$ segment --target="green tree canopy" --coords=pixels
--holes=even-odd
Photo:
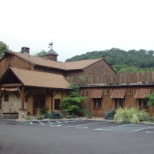
[[[47,52],[45,50],[41,50],[41,51],[36,53],[35,56],[41,57],[45,57],[44,56]]]
[[[69,115],[79,115],[81,112],[81,107],[82,101],[86,98],[84,97],[80,94],[80,90],[78,85],[76,84],[71,84],[70,89],[71,87],[71,90],[68,97],[64,98],[62,102],[62,106],[64,110],[64,112],[65,112]]]
[[[150,71],[154,70],[154,51],[152,50],[142,50],[144,49],[136,50],[131,50],[127,51],[116,48],[113,48],[109,50],[100,51],[96,51],[88,52],[84,54],[78,55],[66,60],[67,62],[72,61],[76,61],[90,59],[102,58],[108,62],[111,67],[113,67],[114,70],[119,73],[132,72],[137,72]]]
[[[4,53],[8,48],[8,47],[4,42],[0,41],[0,57],[1,59]]]
[[[151,93],[151,94],[145,97],[146,98],[148,99],[148,105],[150,106],[154,106],[154,93]]]

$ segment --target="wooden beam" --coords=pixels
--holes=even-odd
[[[22,97],[22,92],[19,87],[17,87],[18,91]]]
[[[0,90],[0,98],[1,98],[5,91],[6,90]]]
[[[53,98],[59,91],[58,89],[53,95]]]
[[[19,98],[19,94],[18,93],[14,91],[15,96],[18,98]]]
[[[51,112],[53,109],[53,90],[51,90],[50,93],[51,101],[51,105],[50,103],[51,107]]]
[[[24,110],[24,105],[25,97],[24,90],[24,86],[22,86],[22,97],[21,95],[22,99],[22,110]]]
[[[12,83],[10,84],[1,84],[1,88],[14,87],[19,87],[23,85],[19,83]]]

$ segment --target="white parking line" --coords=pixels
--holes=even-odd
[[[54,124],[52,122],[48,121],[49,124]]]
[[[67,126],[64,128],[75,127],[82,127],[86,126],[95,125],[103,123],[109,123],[107,122],[98,122],[96,123],[92,123],[79,125],[73,126]]]
[[[42,125],[43,125],[45,124],[40,121],[38,122]]]
[[[88,129],[89,126],[95,126],[95,125],[108,123],[110,123],[106,121],[100,122],[94,122],[79,124],[68,126],[68,124],[74,122],[72,123],[77,122],[79,121],[72,120],[68,121],[70,120],[64,121],[60,121],[56,120],[58,121],[51,121],[53,122],[49,121],[44,122],[42,121],[31,121],[19,122],[22,124],[39,125],[43,126],[47,124],[49,125],[47,126],[56,127],[65,126],[65,128],[69,128],[84,129]],[[92,130],[101,131],[118,132],[124,132],[131,133],[141,131],[143,130],[154,129],[154,126],[141,124],[124,124],[126,125],[112,126],[107,126],[100,128],[96,128]],[[154,131],[146,131],[146,133],[153,133],[154,135]],[[67,123],[67,126],[63,125],[63,124]],[[79,122],[81,122],[80,120]],[[84,122],[83,120],[82,122]]]
[[[52,127],[60,127],[62,125],[49,125]]]
[[[22,124],[29,124],[33,125],[34,124],[30,121],[31,122],[19,122]]]
[[[154,131],[146,131],[146,133],[150,133],[151,135],[151,133],[154,134]]]
[[[104,131],[119,132],[130,132],[128,133],[136,132],[147,129],[154,129],[154,126],[148,127],[145,125],[135,124],[137,125],[133,124],[128,124],[126,125],[122,125],[113,127],[99,128],[93,129],[95,130]]]

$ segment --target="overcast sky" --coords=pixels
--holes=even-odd
[[[31,47],[30,48],[31,55],[42,50],[49,51],[48,44],[53,41],[53,48],[59,55],[58,60],[63,61],[73,56],[85,53],[89,51],[110,49],[114,47],[126,50],[134,49],[138,50],[139,49],[154,50],[154,0],[0,0],[0,41],[4,42],[14,51],[20,51],[23,46]]]

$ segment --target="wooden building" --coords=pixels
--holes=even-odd
[[[94,73],[100,76],[104,76],[106,74],[110,74],[115,75],[115,72],[108,65],[103,59],[83,60],[84,61],[62,63],[64,62],[58,62],[57,59],[58,54],[52,50],[47,53],[44,58],[36,57],[38,56],[33,56],[29,54],[29,48],[23,47],[20,53],[18,52],[6,51],[3,57],[0,61],[0,95],[1,113],[5,114],[10,113],[18,113],[19,110],[27,110],[30,115],[35,115],[38,108],[43,107],[41,106],[46,105],[49,107],[49,111],[56,110],[60,110],[59,106],[63,98],[67,96],[68,94],[70,84],[67,79],[72,80],[76,79],[77,82],[80,82],[78,78],[90,76],[91,78],[89,82],[93,81]]]
[[[87,98],[83,105],[84,108],[88,108],[91,112],[93,116],[97,117],[101,117],[105,115],[104,114],[112,109],[115,109],[120,107],[124,108],[123,107],[131,108],[132,107],[145,109],[151,116],[154,112],[154,108],[152,107],[147,106],[147,99],[145,99],[145,96],[149,95],[150,93],[154,92],[154,86],[152,85],[135,85],[115,86],[111,85],[103,86],[98,86],[93,85],[95,86],[83,86],[82,89],[83,95],[88,97]]]
[[[62,99],[68,95],[69,87],[70,83],[74,82],[79,84],[83,95],[88,98],[83,102],[83,108],[88,108],[91,112],[93,116],[97,116],[102,117],[104,113],[114,108],[123,107],[138,107],[145,108],[151,115],[154,111],[152,107],[147,107],[147,100],[143,98],[150,93],[154,92],[154,72],[144,73],[134,73],[118,74],[102,59],[97,59],[85,60],[73,62],[58,62],[57,59],[58,54],[54,51],[52,49],[46,54],[44,58],[33,56],[29,54],[29,48],[23,47],[20,53],[18,52],[6,51],[3,57],[0,61],[0,110],[1,114],[14,113],[18,113],[19,110],[27,110],[30,115],[35,115],[38,109],[44,105],[46,105],[49,107],[49,111],[56,110],[60,110],[59,104],[61,103]]]

